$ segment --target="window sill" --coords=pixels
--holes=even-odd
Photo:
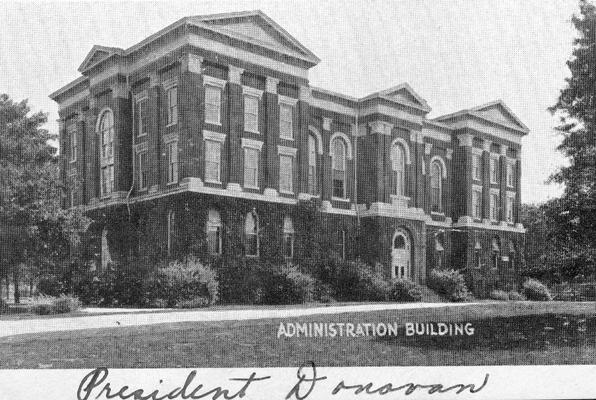
[[[349,203],[350,201],[350,199],[349,198],[339,197],[334,197],[332,196],[331,200],[334,201],[344,202]]]
[[[222,182],[219,180],[205,179],[205,183],[215,184],[220,185],[222,185]]]
[[[166,185],[169,186],[178,184],[178,183],[177,179],[176,181],[167,182]]]
[[[432,211],[431,210],[431,215],[439,216],[443,216],[444,218],[445,214],[444,212]]]
[[[262,133],[257,130],[252,130],[244,128],[244,132],[248,133],[259,134],[259,135]]]
[[[260,188],[258,186],[246,185],[244,186],[242,186],[246,189],[259,190]]]
[[[74,159],[69,160],[69,161],[71,164],[76,162],[78,160],[76,158]]]
[[[279,193],[282,194],[289,195],[293,195],[291,196],[295,195],[295,192],[293,191],[280,190]]]
[[[138,191],[140,193],[144,193],[148,191],[148,187],[142,187],[144,188],[139,188]]]
[[[204,123],[212,125],[219,126],[221,127],[222,125],[221,121],[216,121],[218,122],[214,121],[204,120]]]
[[[281,136],[280,134],[280,140],[293,141],[295,141],[294,137],[289,137]]]
[[[146,132],[141,134],[140,134],[135,137],[137,138],[142,138],[147,136],[149,134]]]
[[[172,124],[168,124],[164,127],[169,128],[177,125],[177,123],[170,123]]]

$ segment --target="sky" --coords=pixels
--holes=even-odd
[[[522,141],[522,203],[538,203],[560,195],[562,187],[544,182],[566,160],[555,150],[562,137],[553,129],[559,121],[546,110],[555,102],[569,72],[565,64],[571,53],[575,31],[571,23],[571,15],[578,12],[577,0],[503,0],[283,1],[229,0],[209,1],[196,0],[163,2],[137,1],[68,2],[62,1],[3,1],[0,11],[0,93],[7,93],[15,100],[28,99],[32,110],[49,112],[47,129],[57,133],[57,106],[47,95],[80,76],[77,69],[94,44],[127,48],[184,16],[260,9],[323,60],[309,72],[310,84],[357,98],[407,81],[431,106],[430,118],[502,99],[532,131]]]

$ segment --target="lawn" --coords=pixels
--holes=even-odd
[[[290,318],[231,322],[191,322],[135,327],[115,328],[16,336],[0,339],[0,368],[88,368],[102,366],[117,368],[174,367],[294,367],[309,359],[322,366],[469,365],[536,364],[596,364],[596,303],[562,303],[503,302],[505,303],[450,308],[384,311]],[[400,327],[398,337],[358,337],[276,338],[280,322],[342,322],[346,323],[397,322]],[[406,337],[402,326],[407,322],[457,322],[470,322],[475,329],[474,336],[439,337],[435,336]]]

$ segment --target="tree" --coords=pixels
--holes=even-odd
[[[0,94],[0,227],[0,275],[8,281],[8,276],[12,275],[15,288],[15,303],[19,302],[19,285],[21,274],[26,271],[33,276],[42,264],[53,263],[69,255],[71,251],[65,251],[63,246],[76,245],[80,233],[88,224],[80,211],[63,210],[60,206],[60,199],[64,188],[60,183],[56,148],[51,144],[57,137],[42,127],[47,122],[47,115],[41,112],[31,113],[27,101],[13,102],[7,94]]]
[[[580,0],[580,15],[574,15],[572,21],[579,34],[574,41],[572,55],[567,64],[572,74],[566,81],[566,87],[561,90],[557,103],[549,110],[559,116],[561,124],[556,128],[564,137],[558,149],[569,159],[569,165],[561,168],[551,177],[552,181],[566,185],[564,192],[556,207],[550,209],[557,212],[552,216],[557,228],[553,234],[573,246],[585,246],[594,247],[594,239],[596,235],[596,7],[585,0]]]

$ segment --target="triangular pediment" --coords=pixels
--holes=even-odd
[[[123,50],[118,48],[114,48],[95,45],[91,50],[81,64],[78,70],[81,72],[86,70],[92,66],[111,56],[115,54],[120,54]]]
[[[419,95],[414,91],[410,85],[406,83],[403,83],[398,85],[380,92],[377,94],[380,96],[387,99],[400,103],[418,108],[426,111],[430,111],[430,108],[425,100]]]
[[[301,57],[315,64],[320,61],[314,54],[300,43],[280,26],[263,13],[259,11],[244,12],[192,17],[194,21],[226,35],[245,41],[259,45],[284,53]]]
[[[525,130],[528,129],[510,109],[501,101],[497,99],[497,101],[484,105],[476,107],[471,110],[476,114],[487,119],[506,124],[512,125]]]

